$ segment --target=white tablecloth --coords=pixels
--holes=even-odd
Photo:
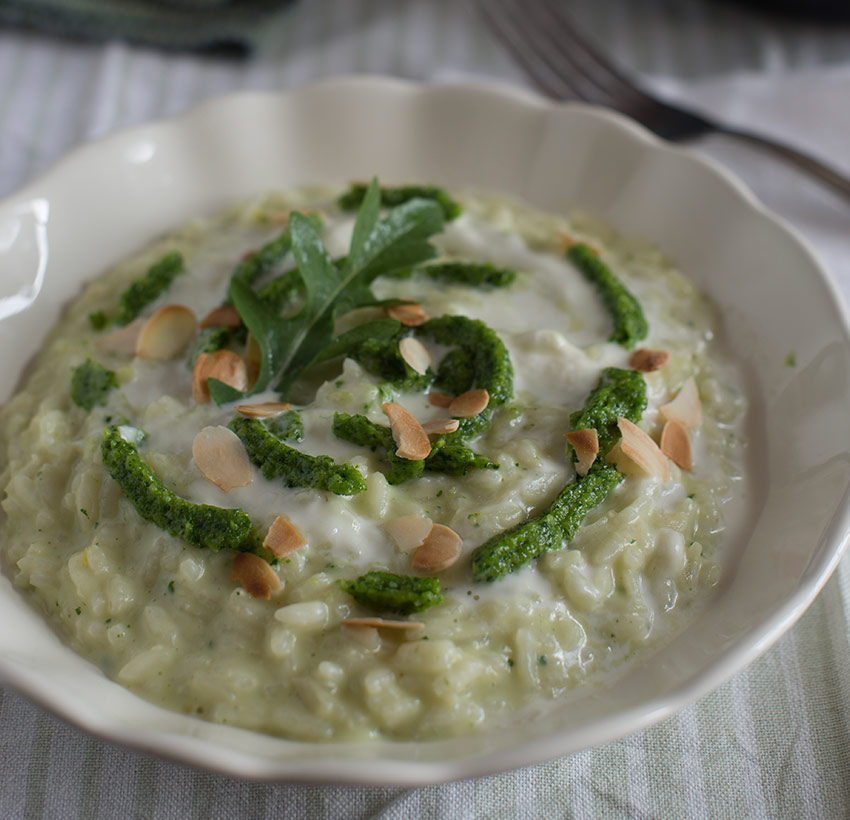
[[[850,817],[850,565],[846,559],[802,621],[764,656],[717,691],[662,724],[604,747],[538,766],[474,781],[415,789],[258,785],[200,772],[107,745],[57,721],[12,692],[0,689],[0,818],[237,818],[474,818],[587,818]],[[461,6],[448,0],[304,0],[284,10],[254,59],[244,63],[146,50],[118,43],[78,44],[30,33],[0,31],[0,196],[32,178],[70,147],[129,124],[178,113],[195,102],[235,89],[289,88],[319,77],[350,72],[377,72],[440,82],[480,75],[523,84],[521,72]],[[782,134],[850,171],[850,29],[770,22],[707,0],[688,0],[679,4],[606,0],[593,4],[567,3],[602,43],[633,65],[653,73],[659,86],[711,111]],[[711,137],[695,145],[739,173],[765,201],[802,232],[831,267],[846,299],[850,299],[850,208],[781,164],[724,137]]]

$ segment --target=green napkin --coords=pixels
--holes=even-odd
[[[92,39],[122,39],[136,43],[170,49],[208,50],[243,55],[249,53],[256,47],[269,20],[289,0],[0,0],[0,25],[11,25],[34,29],[64,36]]]

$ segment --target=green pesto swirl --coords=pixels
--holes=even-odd
[[[140,455],[137,448],[122,438],[117,427],[109,426],[104,430],[101,443],[101,457],[110,475],[119,485],[124,495],[141,517],[189,544],[217,551],[224,549],[255,553],[269,560],[274,560],[274,556],[262,547],[262,539],[256,531],[247,513],[238,509],[225,509],[209,505],[194,504],[180,497],[166,487]]]
[[[607,494],[619,484],[623,477],[615,468],[600,461],[620,437],[615,419],[620,415],[635,423],[639,421],[647,402],[645,381],[639,372],[608,368],[602,372],[599,383],[589,396],[583,408],[570,418],[574,429],[596,428],[600,441],[600,457],[587,474],[566,485],[546,511],[496,535],[474,550],[472,557],[472,573],[477,581],[495,581],[516,570],[549,550],[559,549],[572,540],[591,509],[603,501]]]
[[[637,300],[589,246],[582,244],[571,247],[567,252],[567,257],[595,287],[612,318],[613,330],[609,340],[630,349],[647,336],[649,327],[641,306]]]
[[[227,426],[240,438],[250,459],[269,481],[280,477],[287,488],[306,487],[329,491],[339,495],[353,495],[366,490],[366,482],[356,468],[349,464],[338,465],[328,456],[311,456],[293,448],[286,444],[260,421],[236,416]]]
[[[372,571],[352,581],[338,581],[340,587],[363,606],[377,612],[407,615],[422,611],[444,602],[438,578],[399,575],[383,571]]]

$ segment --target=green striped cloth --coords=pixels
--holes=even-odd
[[[0,0],[0,25],[19,26],[65,36],[92,39],[122,38],[132,42],[171,49],[224,50],[239,54],[250,52],[260,41],[272,14],[278,11],[287,0]]]
[[[776,646],[718,690],[661,724],[600,748],[543,764],[472,781],[416,789],[257,785],[193,770],[106,745],[54,719],[9,690],[0,690],[0,818],[262,818],[323,820],[429,818],[581,818],[849,818],[850,807],[850,561],[846,558],[806,615]],[[232,90],[288,88],[331,74],[375,72],[431,81],[481,76],[522,84],[523,75],[462,4],[452,0],[301,0],[271,18],[255,57],[239,62],[152,51],[115,42],[89,46],[0,27],[0,196],[33,178],[69,148],[91,138],[144,120],[177,114],[195,102]],[[754,123],[813,149],[850,171],[850,40],[845,29],[765,18],[714,0],[594,0],[564,0],[581,24],[626,63],[663,78],[665,90],[743,123]],[[776,162],[720,137],[702,140],[697,147],[740,173],[765,201],[803,232],[833,269],[845,299],[850,300],[850,220],[846,206]]]

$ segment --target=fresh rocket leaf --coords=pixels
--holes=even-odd
[[[434,256],[436,251],[427,239],[442,229],[444,213],[436,203],[423,200],[412,200],[392,210],[383,219],[379,219],[380,195],[377,182],[373,181],[365,196],[355,224],[349,254],[345,259],[336,264],[323,245],[315,225],[307,218],[295,212],[291,215],[289,227],[292,251],[304,285],[305,296],[303,305],[296,315],[283,318],[259,297],[243,277],[234,277],[231,281],[230,292],[234,305],[262,351],[260,373],[251,393],[264,391],[273,379],[279,379],[277,389],[285,396],[299,374],[333,342],[334,320],[354,308],[377,303],[370,286],[376,276],[421,263]]]
[[[238,400],[243,397],[243,393],[237,389],[215,378],[208,378],[207,382],[210,395],[217,405],[221,405],[229,402]]]

